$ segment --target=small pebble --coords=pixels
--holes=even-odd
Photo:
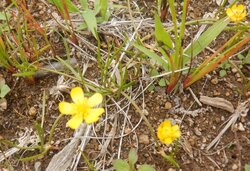
[[[3,111],[7,109],[7,100],[5,98],[1,98],[3,99],[0,99],[0,111]]]
[[[178,115],[173,115],[173,118],[176,119],[178,118]]]
[[[215,91],[213,92],[214,96],[217,96],[221,95],[221,92],[217,91]]]
[[[245,131],[245,129],[242,123],[240,122],[238,125],[238,130],[241,131]]]
[[[37,109],[35,107],[31,107],[29,110],[29,115],[34,116],[37,114]]]
[[[182,99],[183,103],[184,102],[188,99],[187,98],[185,95]]]
[[[241,77],[239,73],[236,73],[235,76],[236,78],[240,78]]]
[[[129,134],[131,132],[131,128],[125,128],[125,132],[124,130],[125,134]]]
[[[233,164],[232,169],[233,170],[239,169],[238,168],[237,164]]]
[[[215,85],[218,84],[218,80],[219,79],[215,78],[211,80],[211,83]]]
[[[205,149],[207,145],[205,144],[201,144],[200,149],[203,150]]]
[[[169,168],[168,171],[177,171],[175,169],[171,168]]]
[[[240,83],[242,83],[242,78],[238,78],[236,81]]]
[[[58,140],[53,144],[57,146],[62,142],[59,140]]]
[[[208,140],[204,137],[202,137],[202,143],[206,143],[207,141]]]
[[[230,94],[231,93],[227,92],[226,91],[225,96],[229,97],[227,96],[230,96]]]
[[[146,109],[143,109],[142,111],[146,117],[147,115],[148,117],[149,113]]]
[[[215,167],[211,166],[210,165],[209,170],[214,170],[214,168]]]
[[[148,135],[144,134],[143,134],[139,136],[139,143],[141,143],[147,145],[149,144],[149,139]]]
[[[196,144],[196,136],[191,136],[193,137],[190,137],[188,141],[189,141],[190,145],[193,146]]]
[[[39,162],[35,162],[34,166],[34,170],[37,171],[41,171],[41,162],[37,161]]]
[[[211,75],[207,74],[206,73],[206,78],[210,80],[212,78]]]
[[[196,126],[194,129],[194,133],[198,136],[201,136],[202,134]]]
[[[220,123],[221,119],[218,117],[215,118],[216,123]]]
[[[246,122],[246,118],[245,117],[241,117],[240,120],[243,124],[244,123]]]
[[[170,102],[166,102],[165,105],[165,109],[167,109],[167,110],[172,108],[172,104]]]
[[[250,91],[249,91],[246,93],[246,97],[249,98],[250,98]]]
[[[236,73],[237,71],[236,67],[235,69],[234,67],[232,70],[233,73]]]
[[[225,117],[223,116],[221,116],[221,121],[225,121]]]

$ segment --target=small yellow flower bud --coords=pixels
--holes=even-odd
[[[227,8],[226,12],[228,16],[232,21],[237,22],[242,21],[246,16],[246,11],[244,5],[234,5],[230,8]]]
[[[179,126],[177,125],[173,125],[172,127],[170,120],[167,120],[163,122],[159,125],[157,133],[157,135],[159,139],[162,143],[169,144],[170,144],[175,140],[179,138],[181,134],[180,131]]]

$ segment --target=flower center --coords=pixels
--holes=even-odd
[[[80,103],[76,104],[77,109],[77,113],[83,115],[83,117],[86,115],[91,108],[88,104],[87,101],[82,102],[84,103]]]

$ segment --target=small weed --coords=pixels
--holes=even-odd
[[[9,86],[5,83],[5,81],[1,76],[0,74],[0,99],[4,98],[9,92],[10,90]]]
[[[89,5],[87,0],[81,0],[80,3],[81,7],[79,10],[74,3],[69,0],[62,0],[64,1],[58,0],[49,0],[49,2],[55,5],[58,9],[63,17],[64,18],[68,20],[70,25],[70,29],[72,33],[72,35],[74,35],[74,31],[69,14],[70,13],[76,13],[80,14],[83,18],[84,22],[78,26],[77,31],[83,30],[87,28],[89,29],[96,39],[97,39],[97,24],[106,21],[108,21],[110,15],[110,11],[109,7],[108,0],[95,0],[94,3],[94,9],[89,9]]]
[[[237,71],[241,73],[242,74],[240,70],[243,68],[243,65],[249,65],[250,63],[250,51],[245,55],[241,54],[243,53],[237,55],[238,60],[237,61],[238,64],[237,65],[233,63],[230,59],[226,61],[221,64],[220,65],[220,71],[219,73],[220,77],[223,77],[227,75],[227,71],[233,67],[237,69]],[[244,75],[243,78],[245,77]]]
[[[145,54],[149,57],[153,59],[167,72],[171,71],[172,72],[168,81],[168,85],[166,91],[171,92],[176,87],[177,83],[181,80],[182,72],[176,72],[177,70],[181,70],[185,65],[190,64],[190,70],[184,78],[183,83],[183,87],[186,88],[201,78],[206,74],[215,69],[221,63],[225,61],[242,47],[250,41],[249,30],[248,26],[242,23],[243,26],[241,30],[238,30],[236,34],[222,46],[212,55],[202,63],[199,67],[192,71],[191,68],[193,57],[195,57],[203,51],[222,31],[224,31],[230,22],[230,19],[240,25],[239,21],[244,19],[246,15],[246,11],[243,5],[236,6],[235,8],[239,8],[243,11],[240,16],[234,16],[233,13],[228,14],[228,17],[222,18],[215,22],[200,36],[192,42],[186,47],[184,47],[185,36],[184,32],[186,24],[187,25],[191,23],[186,22],[186,16],[188,13],[187,8],[188,10],[189,0],[184,0],[183,5],[182,11],[181,22],[178,26],[177,22],[179,19],[174,4],[174,0],[161,1],[166,5],[167,1],[172,15],[173,28],[165,29],[158,14],[155,14],[155,35],[157,46],[150,49],[144,48],[143,42],[137,41],[134,45],[138,50]],[[225,71],[221,71],[221,75],[225,75]],[[227,13],[232,10],[227,9]],[[170,35],[173,30],[173,36]]]
[[[245,167],[245,171],[250,171],[250,165],[246,164]]]
[[[116,171],[137,171],[135,170],[142,171],[155,171],[155,170],[152,166],[145,164],[139,166],[137,170],[135,167],[135,165],[138,159],[138,155],[137,154],[136,149],[132,149],[129,151],[128,160],[126,160],[118,159],[113,161],[113,165]]]
[[[223,77],[227,75],[227,72],[231,67],[230,63],[227,61],[223,62],[220,66],[220,68],[221,68],[219,72],[220,77]]]
[[[12,6],[18,10],[18,15],[9,17],[7,11],[5,14],[5,23],[8,29],[2,30],[0,37],[0,62],[2,66],[7,70],[12,73],[16,76],[20,76],[27,77],[32,79],[32,77],[36,71],[36,67],[34,67],[34,64],[39,65],[38,61],[40,57],[45,51],[51,47],[44,29],[40,25],[34,18],[26,7],[24,3],[20,1],[12,1]],[[41,40],[43,39],[46,44],[41,48]],[[16,16],[16,21],[15,25],[10,23]]]

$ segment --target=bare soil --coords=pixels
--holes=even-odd
[[[149,120],[156,131],[160,123],[166,119],[171,119],[181,126],[182,135],[180,141],[179,148],[175,154],[177,161],[180,165],[180,169],[184,171],[201,171],[209,170],[214,171],[225,170],[242,170],[246,164],[250,164],[250,114],[237,120],[235,128],[227,130],[216,146],[207,151],[207,146],[219,133],[223,129],[225,121],[229,119],[232,114],[224,110],[205,105],[199,106],[188,89],[174,94],[166,94],[165,89],[155,84],[156,88],[153,92],[146,91],[144,95],[145,99],[140,96],[136,99],[136,103],[141,109],[144,105]],[[0,73],[3,74],[7,84],[11,87],[11,91],[6,97],[8,104],[8,109],[0,113],[0,139],[15,140],[20,137],[20,133],[25,132],[26,129],[34,128],[34,122],[41,122],[42,116],[42,110],[43,94],[45,91],[46,99],[46,106],[44,127],[47,136],[52,125],[59,113],[58,108],[58,104],[61,98],[55,98],[50,92],[51,88],[57,84],[58,75],[51,75],[32,81],[26,79],[14,77],[1,68]],[[137,111],[131,106],[128,112],[132,125],[136,125],[141,122],[136,129],[131,132],[131,127],[126,127],[124,132],[129,134],[123,137],[123,141],[121,147],[121,158],[126,159],[131,148],[138,147],[138,153],[139,157],[137,165],[146,163],[153,165],[157,171],[168,171],[179,170],[172,166],[157,153],[155,144],[146,125],[141,119]],[[212,73],[191,86],[191,89],[198,98],[202,95],[213,97],[221,97],[231,102],[236,110],[239,104],[247,100],[246,92],[242,92],[242,83],[237,77],[236,73],[229,71],[226,77],[220,78],[217,70]],[[22,171],[34,170],[34,164],[41,161],[41,170],[45,170],[52,157],[64,147],[69,141],[73,134],[73,130],[65,127],[68,118],[64,117],[59,123],[56,129],[53,147],[45,157],[33,161],[25,162],[18,161],[17,158],[30,156],[38,152],[29,152],[17,153],[9,160],[16,171]],[[208,1],[204,0],[202,1],[192,1],[193,10],[190,12],[194,18],[199,18],[203,16],[205,12],[211,12],[218,6]],[[111,161],[117,153],[120,143],[120,139],[114,137],[108,147],[108,154],[105,160],[104,159],[106,168],[111,168]],[[92,161],[99,155],[100,147],[97,139],[92,139],[88,144],[84,152],[87,157]],[[115,135],[118,136],[121,130],[124,119],[124,115],[118,114],[117,119],[117,127]],[[98,72],[94,63],[87,75],[91,78],[97,78]],[[137,3],[145,6],[145,11],[149,11],[154,3],[150,1],[141,1]],[[77,170],[88,170],[84,161],[82,159]],[[249,66],[243,66],[243,73],[249,78]],[[2,152],[8,150],[8,146],[1,144],[0,149]],[[106,125],[107,132],[114,128],[111,123]],[[223,43],[223,39],[218,39],[213,46],[219,45]],[[70,97],[67,93],[63,93],[66,101],[70,101]],[[197,115],[193,115],[187,112],[200,110]],[[170,147],[162,145],[166,152],[171,151]],[[102,130],[97,129],[96,134],[101,136]],[[145,17],[151,16],[151,13],[145,12]],[[78,83],[72,83],[71,86],[76,86]],[[140,86],[138,83],[133,86]],[[165,106],[171,104],[171,107]],[[62,49],[59,53],[63,53]],[[104,129],[103,125],[100,129]]]

